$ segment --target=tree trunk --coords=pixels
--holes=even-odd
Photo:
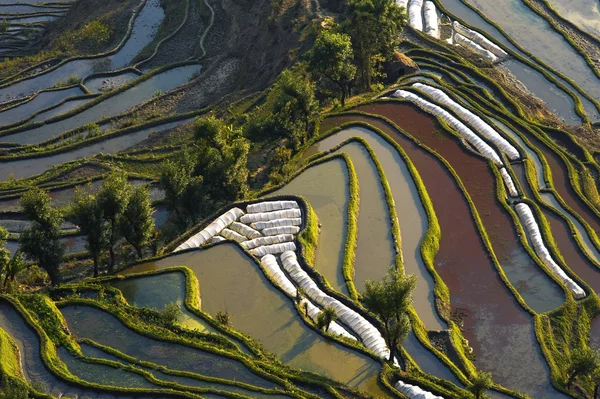
[[[98,277],[99,273],[99,265],[98,255],[96,254],[94,254],[93,258],[94,274],[94,278]]]
[[[346,87],[343,85],[341,85],[342,87],[341,104],[343,108],[345,106],[346,92]]]
[[[598,399],[598,395],[600,386],[600,383],[596,383],[594,389],[593,399]]]
[[[109,248],[110,259],[109,268],[109,272],[112,272],[115,265],[115,255],[114,251],[115,235],[116,220],[112,219],[114,220],[111,220],[111,228]]]
[[[3,284],[3,288],[6,288],[7,284],[8,284],[9,278],[11,275],[11,273],[8,273],[7,271],[7,273],[4,280]]]
[[[142,259],[143,257],[142,249],[141,247],[136,245],[135,248],[137,253],[138,259]]]
[[[567,387],[569,390],[571,386],[576,377],[577,377],[577,373],[573,373],[575,374],[572,374],[569,378],[567,382]]]

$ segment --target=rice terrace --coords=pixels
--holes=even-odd
[[[0,398],[145,399],[179,398],[340,399],[395,398],[414,399],[600,399],[600,2],[583,0],[0,0]]]

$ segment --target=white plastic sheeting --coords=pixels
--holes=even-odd
[[[519,203],[515,205],[517,213],[528,235],[536,253],[542,261],[552,272],[558,278],[571,290],[576,298],[581,298],[585,297],[585,293],[583,289],[568,276],[553,259],[549,251],[545,245],[537,222],[529,206],[524,203]]]
[[[267,272],[284,292],[289,296],[293,298],[297,297],[297,289],[281,269],[274,255],[268,254],[261,258],[261,264]]]
[[[260,222],[252,223],[251,227],[258,230],[261,230],[274,227],[289,226],[300,226],[302,223],[302,219],[298,217],[299,218],[287,218],[272,220],[264,222]]]
[[[517,191],[516,187],[510,175],[506,169],[507,168],[501,168],[500,171],[502,177],[510,195],[510,196],[514,197],[518,197],[519,195]]]
[[[287,209],[299,209],[300,207],[296,201],[286,200],[288,201],[267,201],[248,205],[246,208],[247,213],[257,213],[268,212]]]
[[[472,40],[460,34],[455,32],[453,39],[455,43],[467,48],[480,55],[489,61],[489,62],[494,63],[498,61],[498,58],[493,53],[486,49],[481,46]]]
[[[279,235],[269,236],[263,237],[259,237],[255,239],[241,242],[241,246],[245,249],[250,250],[262,246],[282,243],[285,242],[290,242],[294,240],[294,236],[290,234],[283,234]]]
[[[242,235],[248,239],[253,239],[261,236],[261,233],[246,225],[242,223],[236,222],[234,222],[228,227],[232,230]]]
[[[239,221],[246,224],[258,222],[272,221],[273,220],[287,218],[301,218],[301,213],[300,209],[286,209],[274,211],[246,214],[242,216]]]
[[[292,242],[285,242],[283,243],[261,246],[253,249],[249,251],[251,254],[260,258],[268,254],[277,254],[282,253],[288,251],[295,251],[297,246]]]
[[[410,0],[408,7],[408,11],[409,23],[411,27],[419,31],[423,31],[423,23],[422,14],[423,0]]]
[[[407,10],[408,0],[396,0],[395,2],[399,7],[403,7],[405,10],[405,11]]]
[[[426,112],[440,117],[443,120],[451,127],[456,130],[458,134],[468,142],[484,157],[491,160],[496,164],[500,166],[502,165],[502,161],[496,151],[460,121],[445,110],[438,106],[423,99],[414,93],[403,90],[398,90],[392,94],[392,97],[402,98],[414,103],[420,108]]]
[[[380,332],[362,316],[336,299],[329,296],[323,292],[304,270],[300,267],[295,253],[291,251],[286,251],[280,257],[283,267],[298,286],[302,287],[307,296],[318,305],[323,307],[330,306],[336,310],[339,320],[354,331],[361,339],[364,345],[378,356],[382,358],[387,359],[390,353]]]
[[[229,226],[233,222],[240,218],[245,213],[240,209],[236,207],[226,212],[198,233],[193,236],[175,249],[173,252],[177,252],[186,249],[199,247],[206,243],[209,239],[220,233],[223,229]]]
[[[520,155],[517,149],[507,140],[503,137],[488,124],[472,112],[453,100],[445,93],[441,90],[421,83],[415,83],[412,86],[417,88],[428,94],[438,103],[453,111],[463,119],[468,122],[471,126],[485,138],[492,142],[512,160],[520,159]]]
[[[508,57],[508,54],[498,46],[481,34],[466,27],[462,25],[457,21],[454,21],[453,24],[454,31],[467,38],[471,40],[483,48],[489,51],[499,58],[504,58]]]
[[[301,228],[297,226],[278,226],[276,227],[271,227],[263,229],[262,232],[264,236],[268,236],[284,234],[297,234]]]
[[[226,241],[226,239],[220,236],[213,236],[215,237],[211,237],[207,242],[209,244],[220,243],[218,242]]]
[[[221,231],[220,235],[226,239],[235,241],[239,243],[241,243],[247,240],[248,239],[244,236],[234,231],[227,228],[226,228]]]
[[[329,325],[328,332],[333,335],[337,335],[356,340],[356,338],[345,329],[341,325],[334,321]],[[321,309],[320,309],[309,301],[304,298],[300,304],[301,308],[306,306],[307,314],[313,321],[317,322],[318,316],[320,312],[321,314]]]
[[[444,398],[433,394],[420,388],[420,387],[399,381],[395,385],[396,389],[404,394],[410,399],[444,399]]]
[[[439,40],[440,35],[439,30],[438,16],[435,4],[431,1],[427,0],[429,1],[425,1],[423,10],[423,15],[425,30],[427,34]]]

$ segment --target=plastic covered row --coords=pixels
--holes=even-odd
[[[453,39],[455,43],[469,49],[474,52],[488,60],[489,62],[494,63],[498,61],[498,58],[493,53],[486,49],[481,46],[472,40],[460,34],[455,32]]]
[[[221,231],[220,235],[226,239],[234,241],[241,243],[247,240],[246,237],[230,229],[226,228]]]
[[[228,227],[232,230],[242,235],[248,239],[253,239],[261,236],[261,233],[247,225],[242,223],[236,222],[234,222]]]
[[[451,127],[456,130],[458,134],[471,144],[482,156],[493,161],[497,165],[502,165],[502,160],[493,148],[489,145],[460,121],[442,108],[434,104],[423,99],[414,93],[403,90],[398,90],[392,94],[392,97],[405,99],[415,104],[425,112],[438,116],[443,120]]]
[[[462,25],[457,21],[453,21],[453,27],[454,31],[465,37],[470,39],[477,44],[485,49],[489,51],[499,58],[505,58],[509,56],[503,49],[498,46],[481,34],[466,27]]]
[[[272,227],[266,228],[262,230],[263,235],[268,236],[284,234],[296,234],[300,231],[300,227],[296,226],[275,226],[277,227]]]
[[[248,205],[246,208],[247,213],[257,213],[268,212],[287,209],[299,209],[300,207],[296,201],[288,200],[282,201],[267,201]]]
[[[226,241],[226,239],[220,236],[213,236],[215,237],[211,237],[207,242],[208,244],[212,244],[221,242]]]
[[[272,220],[264,222],[260,222],[252,223],[251,227],[258,230],[261,230],[274,227],[291,226],[300,226],[302,223],[302,219],[298,217],[299,218],[287,218]]]
[[[402,7],[406,10],[405,11],[407,10],[408,0],[395,0],[396,4],[400,7]]]
[[[361,315],[336,299],[324,293],[305,271],[300,267],[295,253],[291,251],[286,251],[280,257],[283,267],[289,274],[293,281],[304,290],[305,294],[320,307],[331,306],[336,310],[339,320],[351,329],[356,335],[360,337],[363,344],[378,356],[382,358],[387,359],[390,353],[384,339],[378,329],[371,324]]]
[[[297,297],[297,289],[281,269],[279,265],[275,256],[271,254],[267,254],[261,258],[260,262],[264,269],[273,279],[282,290],[289,296],[293,298]]]
[[[510,175],[506,169],[507,168],[501,168],[500,171],[502,177],[510,195],[510,196],[514,197],[518,197],[519,195],[515,185]]]
[[[279,254],[288,251],[295,251],[296,249],[294,242],[285,242],[283,243],[261,246],[248,251],[253,255],[260,258],[268,254]]]
[[[297,218],[301,217],[301,209],[283,209],[285,210],[280,210],[268,212],[264,212],[248,214],[243,215],[240,219],[240,222],[247,224],[258,222],[262,222],[286,218]]]
[[[429,0],[424,2],[423,13],[424,25],[426,34],[435,38],[439,40],[440,34],[439,29],[438,16],[435,4]]]
[[[410,399],[444,399],[444,398],[433,394],[420,388],[420,387],[410,384],[404,382],[399,380],[394,387],[405,395]]]
[[[422,9],[423,5],[423,0],[410,0],[408,7],[409,25],[416,30],[423,31]]]
[[[467,122],[486,139],[492,142],[504,153],[512,160],[516,160],[520,159],[519,151],[507,140],[495,130],[487,123],[478,116],[452,99],[445,93],[441,90],[421,83],[415,83],[412,86],[417,88],[428,94],[438,103],[453,111],[460,117]]]
[[[294,236],[290,234],[282,234],[280,235],[260,237],[255,239],[241,242],[241,246],[245,249],[250,250],[255,248],[261,246],[276,244],[286,242],[290,242],[294,240]]]
[[[335,320],[329,324],[327,332],[333,335],[338,335],[347,338],[355,340],[357,339],[339,324]],[[300,305],[302,308],[306,307],[307,315],[316,323],[318,319],[318,315],[323,311],[305,298],[301,301]]]
[[[552,272],[558,278],[571,290],[576,298],[582,298],[586,296],[585,291],[565,273],[553,259],[549,251],[545,245],[537,222],[529,206],[524,203],[518,203],[515,206],[519,218],[524,226],[536,253],[542,261]]]
[[[231,209],[220,216],[205,228],[187,240],[182,244],[176,248],[173,252],[177,252],[183,250],[191,248],[197,248],[203,245],[211,238],[219,234],[222,230],[241,217],[244,213],[242,210],[236,207]]]

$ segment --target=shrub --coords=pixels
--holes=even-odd
[[[183,313],[179,306],[172,302],[167,304],[164,309],[160,311],[160,316],[163,323],[168,326],[171,326],[175,324]]]
[[[82,38],[85,43],[92,47],[96,48],[102,45],[110,42],[113,33],[111,27],[98,20],[95,20],[86,25],[80,32]]]
[[[230,314],[226,311],[218,311],[215,317],[217,321],[221,324],[225,326],[231,326],[231,319]]]

